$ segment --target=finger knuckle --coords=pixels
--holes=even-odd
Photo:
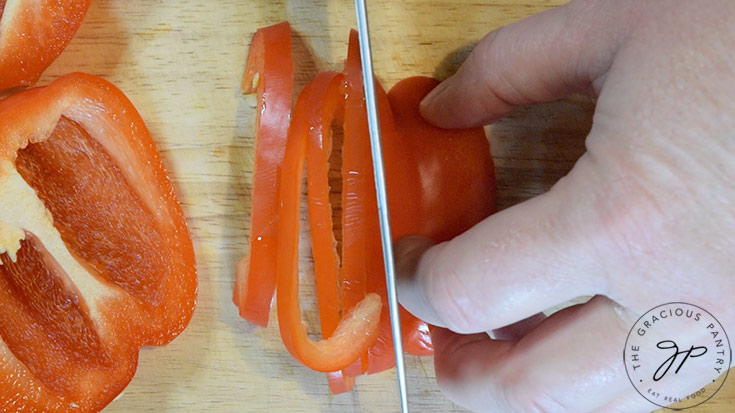
[[[608,183],[604,188],[605,195],[598,197],[599,202],[596,208],[601,237],[600,249],[601,255],[614,258],[617,262],[626,262],[632,264],[639,263],[643,259],[647,261],[654,258],[657,242],[665,228],[665,214],[656,196],[630,179],[619,179]]]

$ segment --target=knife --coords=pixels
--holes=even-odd
[[[399,307],[396,290],[395,271],[385,178],[382,151],[380,128],[375,93],[374,79],[366,4],[366,0],[355,0],[355,7],[356,11],[365,98],[373,164],[382,245],[391,328],[392,331],[401,410],[404,413],[408,413],[408,404],[407,387],[403,351]]]

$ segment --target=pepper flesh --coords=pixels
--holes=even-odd
[[[440,82],[433,78],[417,76],[403,79],[391,88],[388,97],[396,125],[418,167],[415,185],[421,188],[417,212],[414,206],[397,204],[395,208],[410,208],[420,216],[418,226],[412,229],[412,233],[424,235],[438,242],[449,240],[469,229],[495,211],[496,192],[494,170],[489,143],[482,127],[463,129],[441,129],[427,122],[419,112],[420,101]]]
[[[43,72],[65,48],[78,29],[92,0],[0,0],[0,90],[18,86],[24,86],[34,84]]]
[[[286,145],[291,108],[293,83],[293,70],[290,25],[285,22],[257,30],[251,43],[242,84],[243,93],[257,93],[256,144],[250,222],[249,254],[238,264],[233,300],[238,307],[240,316],[260,326],[267,326],[272,299],[276,286],[276,270],[278,227],[278,168],[282,164]]]
[[[336,250],[337,242],[333,228],[333,212],[330,200],[329,171],[329,161],[333,148],[332,130],[331,126],[333,122],[344,122],[344,89],[342,74],[332,73],[333,79],[340,84],[339,88],[331,88],[329,93],[325,95],[321,110],[321,120],[312,118],[311,123],[322,125],[315,133],[309,133],[307,149],[307,183],[308,207],[317,291],[317,298],[322,337],[327,338],[331,336],[339,324],[341,313],[340,297],[341,293],[341,264]],[[327,374],[331,393],[337,394],[349,391],[355,386],[355,377],[344,371],[335,371]],[[313,111],[313,116],[319,116]]]
[[[380,230],[377,220],[368,219],[373,216],[377,217],[377,203],[375,195],[369,136],[359,55],[359,47],[355,47],[357,39],[356,32],[352,31],[344,68],[345,92],[344,140],[342,150],[342,226],[343,240],[341,286],[342,290],[341,306],[346,311],[354,307],[371,286],[373,292],[378,292],[375,288],[373,275],[377,276],[382,265],[380,237]],[[351,366],[346,372],[350,375],[358,375],[367,371],[369,363],[369,354],[366,352],[358,363]],[[384,329],[384,317],[381,313],[381,330]],[[384,337],[384,330],[379,335]],[[380,125],[385,130],[385,125]]]
[[[97,77],[77,73],[63,76],[46,87],[30,89],[0,101],[0,297],[0,404],[1,411],[37,410],[46,411],[99,411],[124,389],[136,370],[138,349],[144,345],[163,345],[174,339],[189,322],[195,305],[197,282],[193,249],[184,217],[151,136],[132,104],[115,86]]]
[[[293,356],[309,367],[317,371],[330,372],[343,369],[367,351],[377,336],[381,307],[381,298],[375,294],[366,294],[350,311],[345,311],[339,323],[327,338],[315,343],[309,338],[302,320],[298,292],[299,287],[298,266],[299,208],[308,136],[315,134],[322,135],[322,130],[330,124],[324,125],[322,121],[331,119],[321,113],[323,109],[329,111],[330,105],[323,102],[333,102],[332,108],[341,100],[341,78],[335,73],[326,72],[318,75],[299,96],[289,130],[288,143],[281,171],[278,243],[278,280],[277,295],[279,326],[284,344]]]

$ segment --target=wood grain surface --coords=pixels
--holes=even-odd
[[[358,379],[357,391],[331,397],[324,375],[308,370],[292,359],[283,348],[274,322],[268,329],[255,328],[239,318],[231,299],[235,263],[247,250],[255,114],[240,94],[239,85],[251,35],[259,27],[289,19],[295,31],[296,86],[300,89],[318,70],[339,69],[346,54],[347,32],[354,23],[352,1],[180,0],[95,0],[76,38],[39,81],[42,85],[69,71],[82,71],[104,76],[123,89],[138,108],[157,141],[179,193],[192,232],[198,260],[200,284],[198,306],[189,328],[168,347],[142,349],[137,375],[122,396],[108,407],[109,412],[166,411],[257,411],[280,412],[311,411],[395,411],[398,404],[393,371]],[[387,87],[410,75],[432,75],[443,78],[456,69],[472,47],[486,32],[557,4],[562,0],[485,0],[403,1],[373,0],[370,5],[376,73]],[[584,138],[590,127],[594,103],[585,98],[573,98],[550,104],[519,108],[513,115],[488,128],[497,170],[501,209],[546,191],[571,168],[584,149]],[[463,411],[443,397],[435,382],[431,358],[407,358],[412,411]],[[732,379],[716,398],[694,412],[731,411],[735,393]],[[303,281],[309,287],[309,271]]]

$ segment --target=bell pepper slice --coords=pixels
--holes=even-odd
[[[314,133],[310,133],[307,148],[307,180],[308,208],[317,292],[322,338],[329,338],[337,327],[341,318],[340,291],[340,261],[336,249],[337,243],[333,229],[333,210],[330,202],[329,161],[333,148],[332,131],[330,125],[334,122],[342,122],[344,115],[344,86],[339,89],[331,89],[331,93],[327,94],[322,104],[322,112],[321,129]],[[326,374],[332,395],[350,391],[355,386],[355,377],[340,370]],[[343,75],[334,73],[335,81],[342,83]]]
[[[99,411],[117,396],[132,379],[140,346],[163,345],[174,339],[188,324],[195,306],[197,284],[194,254],[185,220],[161,158],[146,127],[131,102],[113,84],[95,76],[77,73],[61,77],[48,86],[30,89],[0,101],[0,297],[0,407],[1,411]]]
[[[65,48],[78,29],[92,0],[0,0],[0,90],[18,86],[24,86],[34,84],[43,72]]]
[[[326,338],[331,336],[338,326],[341,317],[339,304],[340,288],[339,282],[340,264],[336,248],[337,243],[333,229],[333,213],[330,201],[329,170],[329,160],[333,147],[331,125],[335,118],[340,118],[344,108],[344,98],[343,75],[332,72],[326,72],[319,75],[315,82],[331,83],[324,92],[321,108],[316,108],[311,114],[316,117],[310,120],[312,126],[318,124],[319,128],[309,132],[306,152],[308,216],[310,226],[316,286],[322,336]]]
[[[233,300],[238,307],[240,316],[260,326],[266,326],[276,285],[276,262],[277,256],[279,192],[278,169],[282,162],[286,146],[292,99],[293,81],[293,70],[290,26],[286,21],[278,24],[257,30],[252,38],[241,89],[246,94],[257,93],[257,105],[255,161],[253,171],[252,202],[250,221],[249,254],[238,264]]]
[[[330,336],[317,342],[311,341],[301,318],[301,312],[298,294],[299,288],[298,265],[299,217],[301,190],[309,135],[322,133],[331,123],[323,124],[329,117],[320,112],[330,105],[324,105],[324,101],[336,101],[341,95],[342,87],[341,78],[333,73],[326,72],[318,75],[299,95],[289,130],[288,144],[281,171],[278,246],[278,280],[277,295],[279,326],[284,344],[293,356],[312,369],[325,372],[332,372],[343,369],[360,357],[376,339],[380,320],[381,300],[377,294],[367,294],[350,311],[344,312],[341,320]]]

